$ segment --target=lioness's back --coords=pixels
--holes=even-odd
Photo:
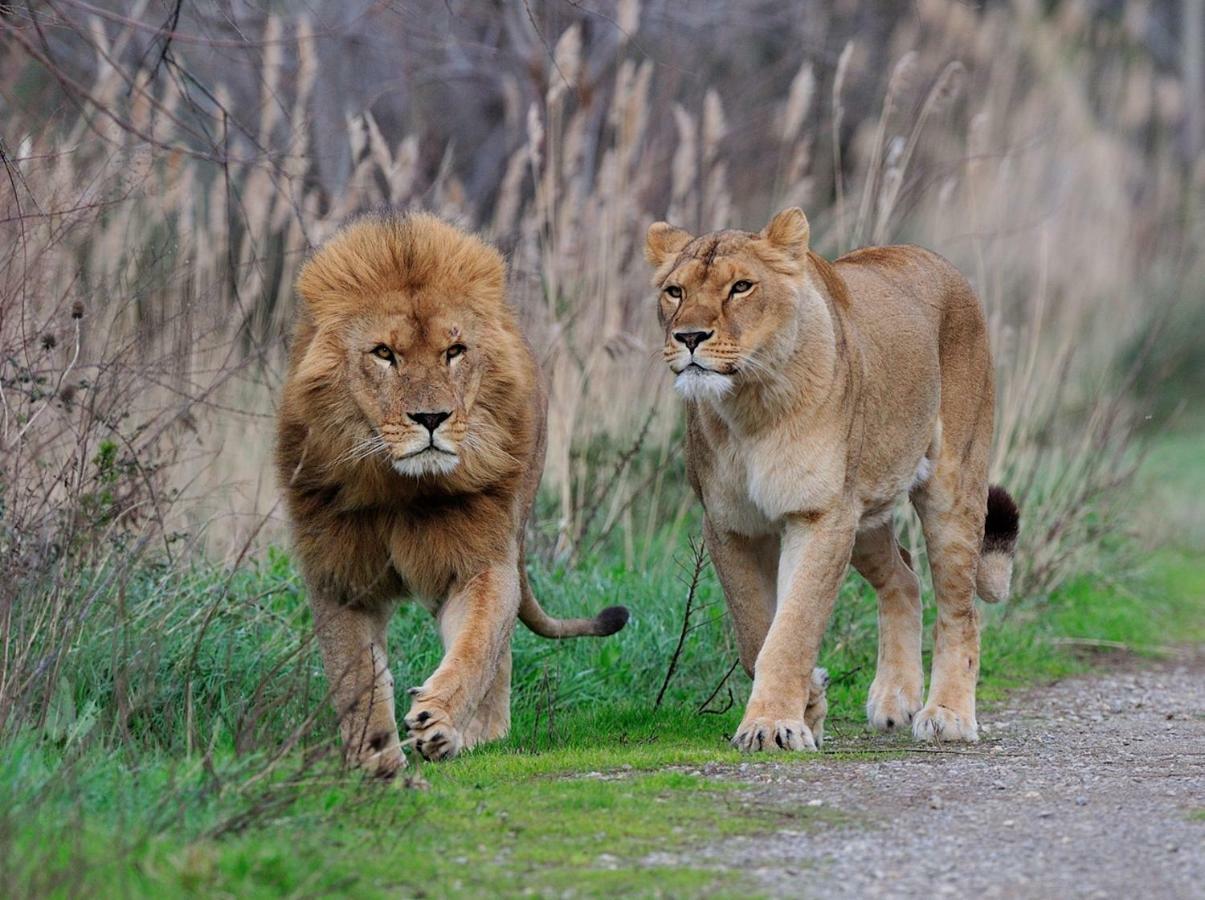
[[[981,320],[982,308],[968,281],[955,265],[939,254],[916,245],[893,245],[855,250],[837,259],[833,265],[847,285],[851,296],[864,298],[863,311],[873,300],[887,305],[877,307],[880,311],[898,306],[901,312],[907,309],[926,317],[935,328],[942,323],[943,314],[970,308]]]
[[[908,354],[954,346],[986,350],[987,337],[982,308],[968,281],[953,264],[938,254],[916,245],[897,245],[859,249],[839,258],[832,265],[845,284],[850,298],[848,314],[872,344],[885,348],[890,355]]]

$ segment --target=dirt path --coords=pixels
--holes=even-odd
[[[802,767],[741,766],[734,774],[765,784],[750,792],[749,803],[790,801],[833,809],[838,825],[758,839],[733,839],[708,849],[694,862],[741,869],[753,875],[770,895],[821,897],[926,897],[934,894],[975,897],[1205,897],[1205,709],[1205,657],[1198,655],[1144,669],[1126,665],[1108,674],[1072,679],[1018,696],[981,716],[981,743],[958,752],[910,752],[906,758],[860,762],[836,759]],[[862,742],[855,736],[836,735],[829,747],[846,750]],[[867,745],[915,747],[901,740],[879,739]]]

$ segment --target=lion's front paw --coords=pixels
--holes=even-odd
[[[922,708],[922,691],[919,684],[904,682],[894,679],[877,676],[870,688],[866,709],[868,721],[872,728],[879,731],[889,731],[911,725],[917,712]]]
[[[765,717],[756,717],[743,721],[731,742],[735,748],[744,752],[772,751],[787,750],[792,751],[817,750],[817,745],[811,729],[802,719],[777,719]]]
[[[348,764],[359,769],[369,776],[385,779],[391,778],[407,764],[396,730],[388,732],[382,732],[360,742],[359,751],[349,754]]]
[[[947,742],[974,742],[978,741],[977,724],[973,712],[961,713],[949,707],[930,703],[917,713],[913,721],[913,733],[916,740]]]
[[[416,750],[427,760],[436,761],[449,759],[457,755],[465,745],[461,732],[455,727],[449,714],[442,708],[434,704],[416,699],[404,721]]]

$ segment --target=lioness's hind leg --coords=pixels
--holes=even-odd
[[[974,604],[975,580],[983,531],[987,490],[986,474],[969,473],[957,460],[943,460],[933,478],[912,496],[921,519],[932,574],[938,614],[935,627],[931,677],[927,703],[913,721],[914,736],[920,740],[973,741],[978,740],[975,699],[980,653],[979,616]]]
[[[878,598],[878,657],[875,677],[870,688],[866,707],[869,724],[877,730],[886,731],[911,725],[914,715],[922,708],[924,681],[921,655],[922,629],[922,609],[918,579],[902,556],[897,543],[892,522],[888,522],[857,535],[852,557],[853,565],[875,590]]]

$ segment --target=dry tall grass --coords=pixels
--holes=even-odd
[[[202,540],[212,552],[239,555],[252,539],[278,539],[268,466],[270,425],[299,261],[351,214],[381,206],[428,208],[483,231],[510,253],[512,294],[553,381],[546,487],[557,496],[548,551],[569,558],[601,531],[624,530],[630,562],[639,563],[667,496],[678,523],[690,499],[675,485],[677,404],[667,387],[641,248],[646,225],[665,216],[689,228],[759,227],[775,209],[798,203],[808,211],[820,249],[833,255],[864,243],[911,240],[947,254],[971,277],[989,311],[1001,383],[995,472],[1024,503],[1020,593],[1039,597],[1093,556],[1134,463],[1131,368],[1170,299],[1200,274],[1202,164],[1176,152],[1185,103],[1181,81],[1158,64],[1134,28],[1146,5],[1106,22],[1070,2],[1049,16],[1024,1],[976,12],[951,0],[920,2],[886,31],[844,40],[851,15],[812,13],[789,25],[811,40],[782,49],[778,13],[742,24],[748,52],[780,53],[756,67],[729,47],[734,75],[695,85],[668,32],[698,16],[622,0],[603,18],[559,5],[501,17],[511,44],[527,48],[528,83],[500,76],[502,102],[478,146],[438,145],[450,126],[436,118],[412,128],[395,116],[386,128],[365,102],[335,134],[316,98],[336,60],[320,51],[331,30],[302,16],[263,15],[220,41],[188,19],[171,41],[138,7],[119,14],[76,1],[3,19],[6,57],[0,70],[5,168],[0,256],[0,490],[3,494],[0,722],[18,705],[43,705],[55,687],[54,666],[97,597],[110,598],[133,558],[188,556]],[[355,27],[395,27],[368,10]],[[445,118],[475,115],[468,94]],[[239,62],[228,78],[206,53]],[[91,591],[79,592],[79,571],[97,571]],[[332,157],[349,159],[346,176],[330,175]]]

